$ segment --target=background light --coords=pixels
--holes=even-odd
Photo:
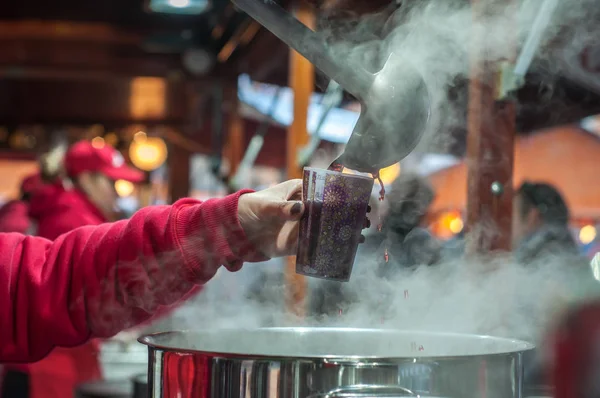
[[[145,171],[151,171],[155,170],[164,164],[167,158],[168,153],[166,144],[163,139],[155,137],[148,137],[142,132],[137,132],[129,148],[129,156],[133,164],[138,168]]]
[[[450,231],[455,234],[459,234],[463,230],[464,226],[464,224],[461,218],[460,217],[456,217],[450,221],[449,226]]]
[[[96,137],[94,137],[91,141],[92,146],[97,149],[100,149],[104,147],[105,146],[105,142],[103,138],[98,136]]]
[[[450,211],[444,213],[437,216],[434,222],[430,226],[434,235],[440,238],[445,239],[450,239],[454,237],[462,232],[464,228],[464,222],[462,218],[461,213],[457,211]]]
[[[590,243],[594,241],[596,239],[597,233],[596,228],[592,225],[589,225],[582,227],[579,233],[579,239],[581,243],[585,245]]]
[[[138,142],[142,142],[146,140],[147,138],[147,137],[146,133],[142,131],[138,131],[138,132],[134,134],[134,140]]]
[[[116,133],[110,132],[112,133],[108,133],[104,136],[104,140],[107,145],[114,147],[118,144],[119,139]]]
[[[151,0],[149,7],[151,11],[159,13],[183,14],[196,15],[204,13],[209,10],[211,5],[209,0]]]
[[[127,197],[131,195],[133,193],[134,189],[134,184],[128,181],[122,180],[119,180],[115,181],[115,189],[117,193],[120,197]]]
[[[400,163],[397,163],[393,165],[380,170],[380,177],[383,183],[387,185],[390,184],[400,175],[401,169]]]
[[[168,3],[170,5],[174,7],[180,8],[187,7],[190,5],[190,0],[169,0]]]

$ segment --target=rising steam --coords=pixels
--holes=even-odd
[[[437,267],[421,267],[413,272],[400,273],[392,279],[382,279],[373,272],[381,253],[374,251],[363,254],[357,262],[352,280],[346,284],[331,283],[327,288],[344,296],[344,301],[339,302],[340,313],[297,319],[286,312],[284,302],[283,265],[276,262],[270,267],[260,264],[246,264],[244,270],[236,274],[221,270],[200,295],[191,301],[174,316],[172,326],[177,329],[232,327],[238,328],[296,325],[381,327],[486,334],[539,341],[558,314],[571,303],[596,294],[597,286],[586,285],[580,271],[570,266],[572,259],[557,254],[539,261],[540,265],[533,267],[515,263],[509,255],[491,255],[484,259],[470,260],[448,256]],[[401,54],[419,70],[427,82],[432,101],[432,120],[427,138],[421,145],[421,151],[450,144],[447,132],[457,125],[464,127],[464,102],[447,94],[457,80],[467,78],[472,60],[470,51],[474,32],[484,35],[491,48],[484,56],[487,61],[504,60],[512,49],[511,39],[516,36],[518,44],[522,43],[539,9],[541,0],[522,0],[518,11],[500,5],[484,19],[481,26],[474,26],[471,7],[467,1],[452,0],[436,1],[408,1],[387,20],[385,40],[380,40],[367,24],[354,26],[349,41],[338,41],[333,47],[340,55],[348,53],[347,60],[367,69],[376,70],[384,55],[392,51]],[[559,40],[562,47],[576,47],[591,34],[588,14],[599,8],[591,1],[562,1],[552,19],[551,25],[536,56],[536,65],[544,65],[545,78],[551,81],[562,71],[552,60],[556,53],[549,46]],[[507,13],[518,13],[518,27],[506,23]],[[585,27],[577,34],[569,33],[572,26]],[[249,290],[256,281],[255,295],[240,293]],[[339,36],[339,31],[331,28],[331,36]],[[319,281],[310,280],[310,285],[321,285]]]

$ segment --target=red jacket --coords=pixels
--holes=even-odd
[[[100,347],[99,342],[93,340],[75,348],[57,348],[43,360],[18,370],[28,372],[30,376],[30,398],[54,398],[71,397],[78,384],[101,379],[102,373],[99,359],[100,353]],[[80,191],[76,189],[66,190],[61,182],[39,188],[30,201],[30,216],[37,221],[37,236],[52,240],[79,227],[93,225],[98,225],[108,221],[92,202]]]
[[[52,185],[47,185],[39,189],[31,199],[30,202],[29,213],[32,218],[37,221],[37,235],[52,240],[65,233],[79,227],[91,225],[98,225],[107,222],[106,218],[88,198],[83,193],[76,189],[66,190],[60,182]]]
[[[232,271],[241,268],[243,258],[250,262],[263,260],[247,239],[237,219],[237,200],[242,192],[220,199],[212,199],[203,203],[185,198],[172,206],[156,206],[143,209],[134,215],[131,220],[81,228],[59,237],[53,242],[41,238],[27,237],[17,234],[0,235],[0,325],[0,362],[29,362],[41,359],[55,347],[73,347],[81,344],[93,337],[111,337],[116,333],[146,320],[162,306],[172,306],[195,286],[209,280],[222,264]]]
[[[15,232],[23,234],[29,233],[31,222],[28,213],[28,205],[26,202],[19,200],[15,200],[8,202],[0,208],[0,233],[4,233]]]

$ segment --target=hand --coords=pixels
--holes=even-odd
[[[296,254],[299,221],[303,214],[304,208],[302,201],[302,180],[296,179],[282,183],[262,191],[242,195],[239,200],[238,207],[238,219],[248,238],[262,254],[270,258]]]

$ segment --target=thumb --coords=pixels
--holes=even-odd
[[[280,217],[283,219],[290,221],[299,220],[302,216],[304,212],[305,208],[303,202],[299,201],[287,201],[283,202],[283,206],[280,207],[281,212]]]

